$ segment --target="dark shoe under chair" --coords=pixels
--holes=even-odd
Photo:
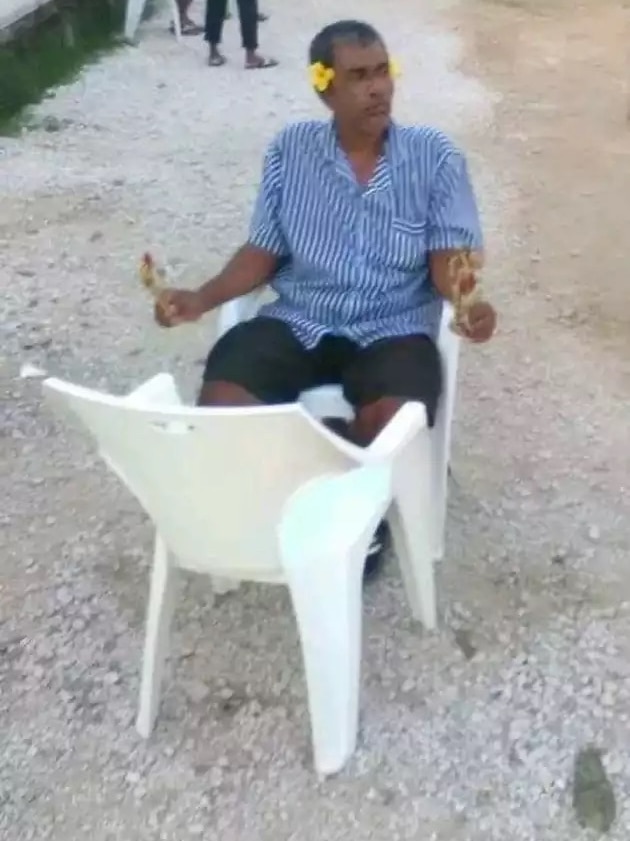
[[[391,543],[391,537],[388,525],[384,520],[379,525],[376,531],[369,548],[364,568],[363,579],[365,584],[371,583],[379,576],[383,569]]]

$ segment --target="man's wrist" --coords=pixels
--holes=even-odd
[[[211,278],[196,290],[196,294],[200,311],[204,314],[216,308],[217,304],[214,299],[215,297],[215,282],[216,278]]]

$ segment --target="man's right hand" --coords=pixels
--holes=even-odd
[[[200,293],[196,291],[167,289],[160,293],[155,305],[154,315],[157,323],[164,327],[171,327],[186,323],[194,322],[201,318],[205,311],[203,307]]]

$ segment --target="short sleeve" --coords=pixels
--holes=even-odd
[[[465,157],[455,150],[443,158],[438,167],[429,201],[428,216],[428,232],[427,247],[429,251],[460,249],[482,250],[483,246],[483,238],[478,209]]]
[[[270,146],[266,154],[263,167],[262,179],[259,189],[250,226],[248,242],[279,257],[288,256],[289,252],[280,221],[280,210],[282,191],[282,159],[277,139]]]

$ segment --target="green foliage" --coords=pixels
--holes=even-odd
[[[58,0],[51,4],[51,14],[29,28],[23,27],[9,43],[0,46],[0,132],[9,130],[24,107],[39,101],[50,87],[71,79],[85,63],[96,59],[106,50],[114,48],[123,25],[125,0]]]

